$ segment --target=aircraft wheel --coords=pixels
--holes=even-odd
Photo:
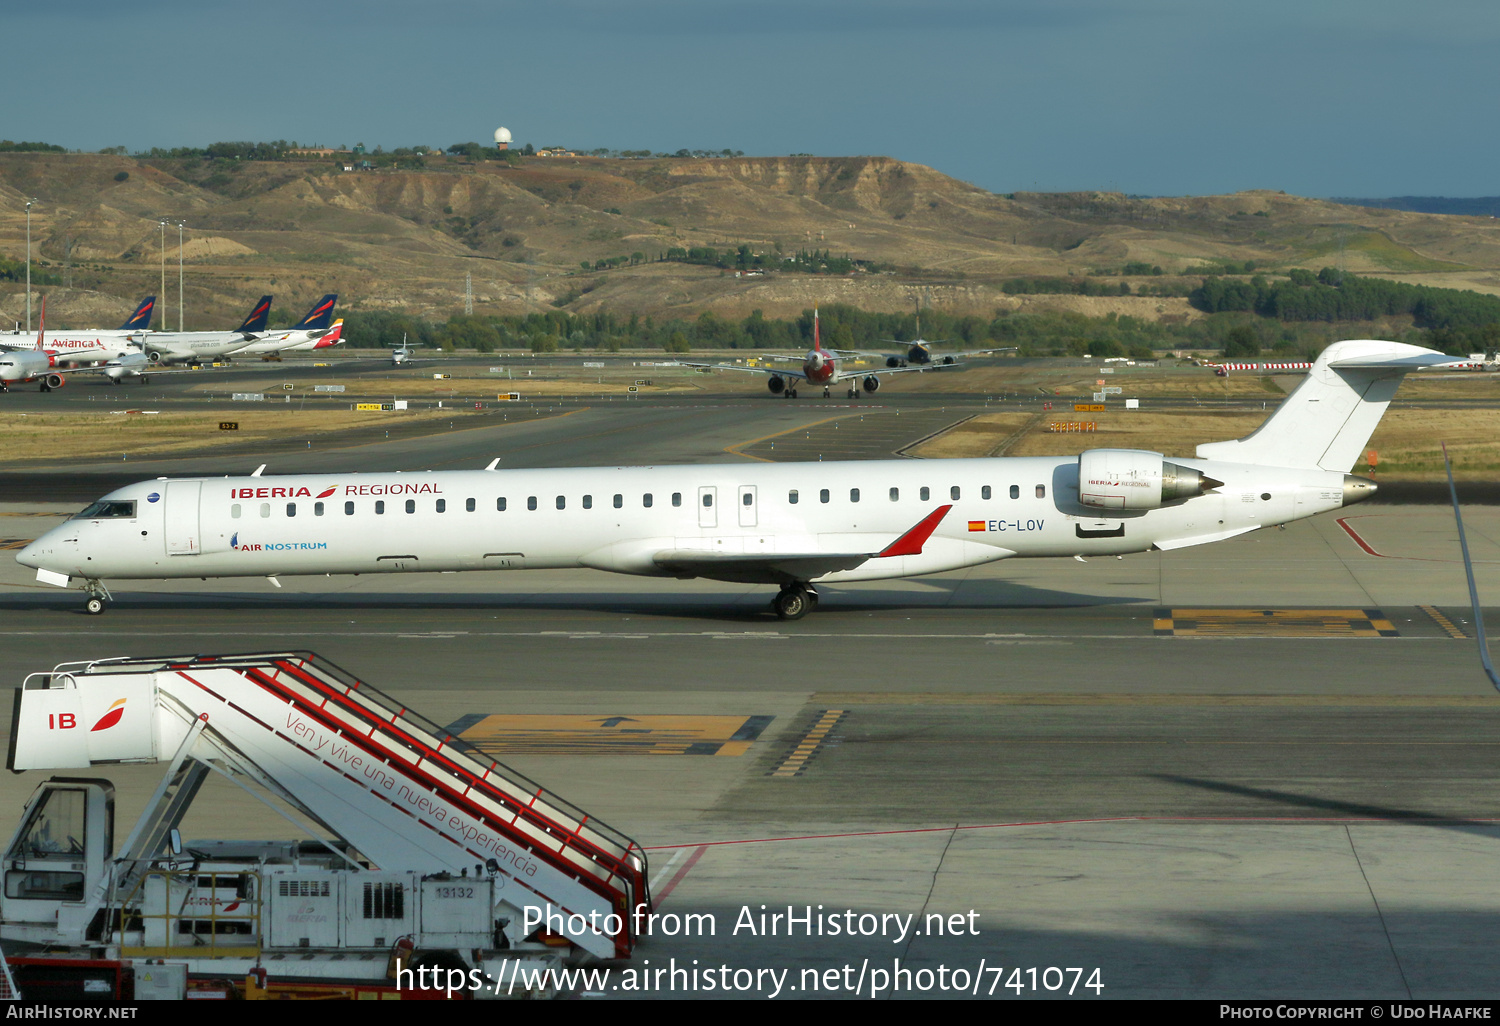
[[[808,593],[799,586],[782,590],[776,597],[774,601],[774,607],[779,620],[798,620],[805,616],[811,609]]]
[[[826,399],[830,397],[830,391],[826,386],[824,390],[823,397]]]
[[[99,615],[103,613],[107,607],[106,601],[102,598],[96,596],[92,596],[87,599],[85,606],[85,611],[90,615]]]

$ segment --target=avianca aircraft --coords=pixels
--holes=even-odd
[[[1160,452],[1094,449],[1075,457],[1047,457],[517,470],[460,471],[152,480],[117,489],[21,550],[16,558],[47,584],[82,584],[90,612],[102,612],[109,597],[104,580],[585,567],[628,574],[780,585],[772,607],[780,618],[797,619],[817,603],[815,585],[936,573],[1016,557],[1115,555],[1205,544],[1339,508],[1372,495],[1375,484],[1348,474],[1406,372],[1453,363],[1443,353],[1399,343],[1364,340],[1332,344],[1309,375],[1258,430],[1243,439],[1198,445],[1196,458],[1165,459]]]
[[[847,397],[858,398],[861,385],[865,391],[873,394],[880,386],[879,376],[910,371],[922,371],[921,367],[892,366],[885,369],[869,371],[840,371],[837,360],[845,356],[861,356],[859,353],[824,349],[820,343],[818,312],[814,309],[814,347],[802,359],[801,371],[749,367],[719,364],[683,363],[684,366],[741,371],[769,375],[767,385],[771,393],[783,395],[787,398],[797,398],[798,382],[822,386],[824,399],[829,397],[831,386],[843,382],[849,382]],[[796,358],[778,355],[768,355],[761,358],[772,360],[792,360]]]
[[[145,299],[119,329],[67,330],[55,331],[48,343],[48,349],[54,356],[53,367],[62,367],[117,359],[142,352],[134,339],[149,328],[156,297],[150,296]],[[33,341],[28,337],[23,341],[10,341],[19,333],[15,333],[5,339],[0,339],[0,349],[26,351],[35,349]]]
[[[34,346],[29,349],[17,349],[0,353],[0,391],[8,391],[11,385],[40,381],[40,391],[47,392],[65,385],[65,377],[56,370],[61,357],[55,350],[45,347],[45,297],[43,297],[37,335]],[[138,375],[150,368],[146,356],[137,349],[131,349],[104,363],[69,371],[75,374],[101,374],[117,382],[124,376]]]
[[[316,344],[331,332],[332,312],[337,300],[337,294],[325,294],[298,323],[285,330],[270,332],[264,332],[264,321],[255,332],[255,336],[249,345],[239,348],[233,354],[237,356],[266,355],[295,349],[316,348]]]

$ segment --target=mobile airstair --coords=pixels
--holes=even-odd
[[[11,770],[88,768],[113,763],[165,762],[166,774],[125,842],[112,850],[113,789],[106,780],[58,777],[39,788],[8,851],[6,887],[0,902],[0,936],[14,941],[170,956],[185,944],[259,962],[269,953],[292,948],[303,954],[388,947],[398,933],[413,938],[417,949],[446,949],[472,962],[490,952],[563,945],[599,958],[627,958],[635,944],[635,925],[651,907],[645,854],[635,842],[311,652],[108,660],[60,664],[52,673],[30,675],[17,693],[9,756]],[[249,842],[193,842],[184,856],[178,826],[211,771],[279,798],[326,832],[319,864],[308,847]]]

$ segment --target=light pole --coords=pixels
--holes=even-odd
[[[25,203],[27,222],[27,251],[26,284],[27,330],[29,334],[31,328],[31,209],[35,201],[31,199]]]
[[[183,286],[184,282],[183,273],[183,234],[185,222],[179,221],[178,225],[179,233],[179,332],[184,332],[184,307]]]
[[[165,282],[165,228],[168,223],[164,220],[159,220],[159,226],[161,237],[160,253],[161,257],[161,265],[159,299],[163,312],[161,320],[162,324],[162,330],[166,331]]]

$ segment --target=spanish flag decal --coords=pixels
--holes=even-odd
[[[975,521],[972,520],[968,522],[968,528],[969,532],[983,532],[986,528],[986,521],[981,520]]]

